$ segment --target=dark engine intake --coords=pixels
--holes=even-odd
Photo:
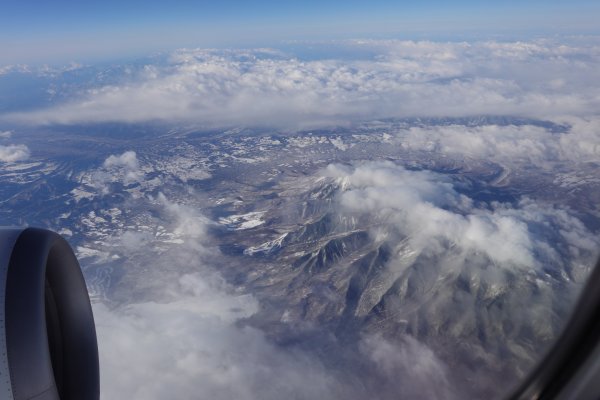
[[[34,228],[0,228],[0,398],[8,400],[99,400],[99,365],[96,333],[89,296],[79,264],[70,246],[60,235],[46,230]]]

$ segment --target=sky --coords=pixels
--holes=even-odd
[[[416,2],[383,0],[334,2],[330,0],[293,2],[267,0],[251,1],[234,0],[212,1],[182,1],[134,0],[125,2],[115,0],[79,2],[66,0],[48,1],[36,0],[30,1],[4,0],[0,5],[0,65],[23,63],[57,63],[73,61],[87,61],[113,57],[139,56],[158,51],[167,51],[183,47],[251,47],[274,46],[290,40],[317,40],[363,38],[403,38],[426,37],[440,39],[448,39],[486,35],[535,35],[597,33],[600,4],[592,0],[475,1],[471,0],[450,1],[430,0]]]

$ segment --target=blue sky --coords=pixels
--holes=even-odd
[[[354,1],[307,0],[300,2],[290,2],[266,0],[254,1],[229,0],[209,1],[106,0],[102,1],[34,0],[3,0],[0,4],[0,64],[81,61],[111,57],[135,56],[180,47],[235,47],[274,46],[288,40],[321,40],[364,37],[417,38],[430,36],[434,38],[487,35],[545,35],[572,33],[597,33],[600,17],[600,2],[593,0],[476,1],[472,0],[452,1],[431,0],[421,1],[390,1],[386,0]]]

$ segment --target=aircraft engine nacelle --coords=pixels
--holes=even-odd
[[[99,400],[99,368],[96,332],[89,297],[79,264],[69,245],[60,235],[46,230],[34,228],[0,228],[0,399],[13,400]]]

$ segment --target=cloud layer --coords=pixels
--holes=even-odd
[[[165,64],[148,65],[119,85],[95,87],[71,103],[57,105],[50,109],[2,116],[7,120],[45,124],[68,124],[94,122],[142,122],[158,120],[192,122],[207,126],[251,125],[292,128],[348,123],[357,120],[392,117],[498,115],[515,115],[549,119],[567,115],[581,116],[596,114],[600,104],[597,93],[600,80],[600,48],[593,41],[570,44],[546,40],[528,42],[498,42],[448,43],[400,41],[350,41],[337,43],[351,52],[376,55],[354,60],[303,60],[271,50],[234,51],[181,50],[173,53]]]

